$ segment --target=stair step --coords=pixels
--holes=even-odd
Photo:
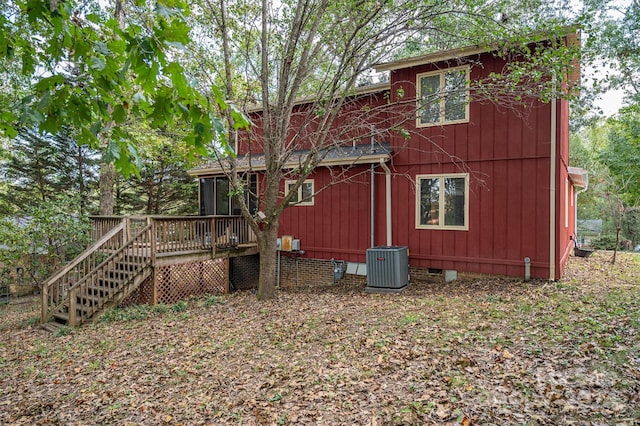
[[[102,278],[98,279],[97,283],[99,287],[108,288],[112,289],[117,288],[122,285],[125,280],[114,280]]]
[[[54,322],[46,322],[48,323],[41,324],[41,327],[46,330],[52,333],[56,333],[59,330],[66,325],[60,323]]]
[[[105,274],[108,278],[112,279],[121,280],[128,278],[133,273],[130,271],[123,271],[111,270],[106,274]]]
[[[103,297],[93,294],[84,294],[82,295],[78,295],[77,300],[77,304],[83,306],[87,305],[88,304],[90,306],[94,306],[98,304],[103,298]]]
[[[86,293],[83,293],[89,296],[96,296],[101,297],[105,294],[109,292],[110,288],[99,283],[95,283],[95,284],[86,288]],[[99,293],[104,293],[100,296]]]
[[[68,324],[69,318],[69,316],[67,312],[59,312],[53,314],[54,321],[56,324],[60,324],[64,325]]]
[[[109,272],[113,273],[134,273],[139,269],[139,265],[137,264],[117,264],[114,269]]]
[[[69,323],[69,312],[58,312],[53,314],[54,323],[65,325]],[[88,306],[77,305],[76,310],[76,318],[79,319],[84,316],[87,317],[87,314],[91,311],[94,306]]]

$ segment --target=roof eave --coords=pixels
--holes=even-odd
[[[568,174],[574,186],[586,189],[588,185],[588,171],[584,169],[576,167],[568,167]]]
[[[374,69],[378,72],[385,71],[389,71],[445,61],[453,59],[475,55],[494,50],[499,46],[496,45],[492,46],[486,46],[482,47],[478,46],[470,46],[444,51],[437,52],[416,57],[374,65]]]
[[[387,91],[391,87],[389,82],[379,83],[370,85],[362,86],[354,88],[352,93],[349,92],[343,95],[346,98],[357,96],[362,96]],[[293,105],[296,106],[313,103],[319,100],[320,98],[313,96],[304,96],[306,97],[301,97],[294,100]],[[253,113],[260,112],[264,109],[264,105],[260,104],[254,104],[252,105],[248,105],[245,109],[245,113]],[[336,99],[341,96],[336,95]]]
[[[476,45],[463,47],[431,53],[411,58],[407,58],[374,65],[374,69],[378,72],[385,71],[390,71],[422,65],[431,64],[439,62],[471,56],[483,53],[492,52],[499,50],[501,45],[500,41],[482,46]],[[530,36],[523,44],[534,43],[549,39],[553,36],[545,33],[537,33]],[[557,36],[564,37],[569,37],[578,31],[578,27],[574,25],[570,25],[562,28],[563,34]]]
[[[356,157],[338,158],[334,158],[322,160],[316,167],[348,166],[379,163],[380,161],[387,162],[390,158],[390,153],[386,152],[384,153],[369,154]],[[197,177],[227,174],[231,172],[231,168],[215,167],[208,167],[210,168],[193,169],[186,171],[190,176]],[[261,163],[260,165],[244,166],[237,166],[236,171],[241,173],[246,172],[262,172],[267,168]],[[284,165],[283,169],[294,169],[299,166],[300,162],[289,162]]]

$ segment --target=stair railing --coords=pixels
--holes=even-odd
[[[58,312],[62,309],[67,298],[69,288],[72,286],[100,264],[115,250],[119,250],[122,246],[124,231],[124,224],[121,222],[106,233],[63,268],[46,281],[43,285],[41,293],[41,322],[46,323],[52,317],[53,313]]]
[[[152,265],[152,224],[148,224],[135,235],[123,246],[108,257],[85,276],[68,289],[67,295],[66,306],[68,306],[68,326],[75,326],[83,323],[96,312],[113,303],[117,297],[120,302],[133,288],[127,287],[140,272]],[[100,297],[90,301],[90,288],[97,289],[101,292]],[[78,296],[84,301],[78,310]]]

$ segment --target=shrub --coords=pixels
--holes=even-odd
[[[182,312],[186,311],[187,307],[188,306],[186,302],[182,301],[180,301],[178,302],[173,304],[170,309],[171,309],[172,312]]]
[[[603,235],[591,241],[593,248],[603,250],[615,250],[615,245],[616,239],[615,235]]]

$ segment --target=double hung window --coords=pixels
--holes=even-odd
[[[417,126],[422,127],[465,122],[469,120],[468,96],[469,88],[469,67],[464,66],[433,72],[417,74],[418,108]]]
[[[445,229],[468,230],[469,174],[451,174],[447,175],[417,175],[416,228],[433,229]]]

